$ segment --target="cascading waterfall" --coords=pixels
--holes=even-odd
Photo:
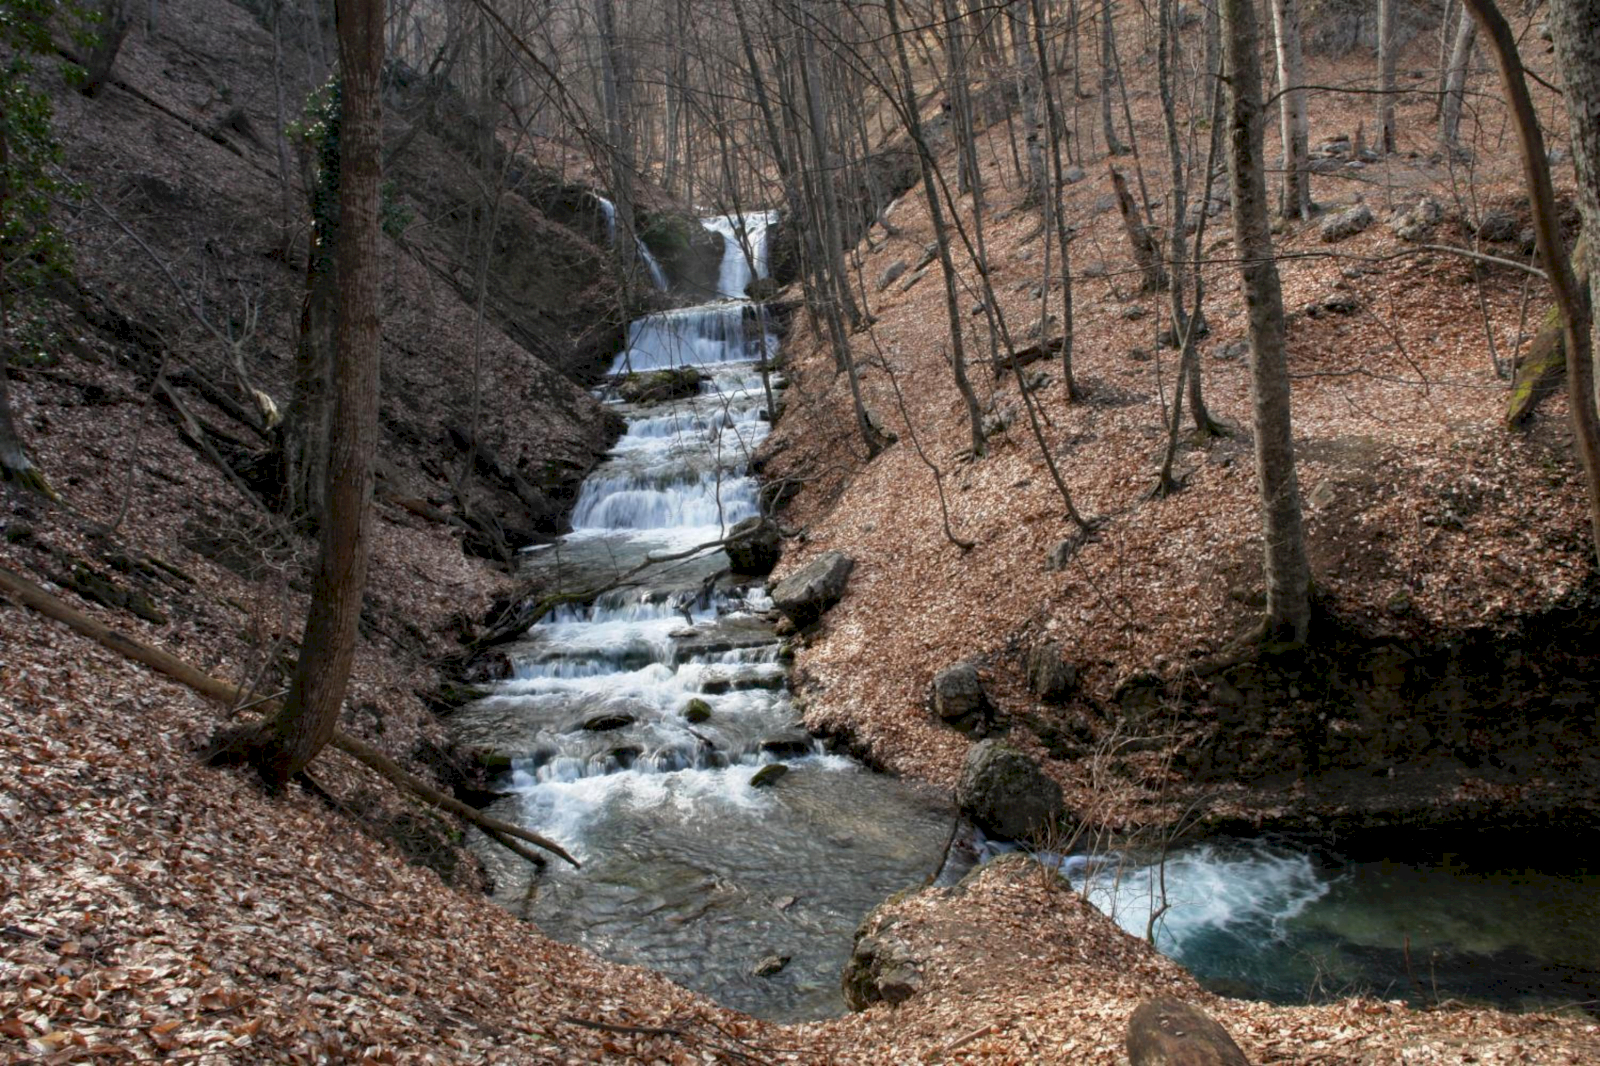
[[[488,845],[481,852],[495,874],[498,900],[560,938],[580,942],[615,960],[648,965],[739,1008],[786,1021],[827,1016],[843,1010],[838,981],[857,922],[886,896],[926,877],[942,852],[952,816],[945,803],[824,751],[799,723],[764,590],[726,576],[726,555],[714,548],[652,569],[585,605],[563,606],[542,619],[510,653],[512,675],[453,719],[459,742],[505,754],[513,768],[504,781],[511,794],[492,809],[560,842],[585,864],[579,871],[552,866],[530,886],[527,869]],[[767,431],[763,377],[754,362],[776,353],[761,307],[741,300],[654,314],[633,323],[615,372],[695,367],[703,374],[697,396],[647,407],[620,405],[628,430],[580,490],[568,537],[529,556],[527,569],[559,589],[600,587],[646,558],[717,542],[737,522],[758,512],[758,488],[747,467]],[[758,771],[781,761],[788,773],[771,788],[751,785]]]
[[[705,228],[724,236],[725,248],[719,274],[718,291],[723,297],[743,299],[753,278],[768,278],[768,236],[770,228],[778,218],[778,212],[757,212],[744,215],[713,216],[702,220]],[[744,241],[739,240],[742,231]]]
[[[663,269],[642,239],[635,236],[634,240],[638,255],[645,266],[655,288],[661,291],[668,291],[669,282]],[[615,203],[595,193],[594,198],[598,205],[606,224],[608,240],[615,245],[617,238],[617,226]]]

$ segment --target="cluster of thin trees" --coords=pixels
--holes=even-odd
[[[870,327],[870,291],[854,249],[876,224],[892,232],[891,203],[913,190],[929,205],[948,327],[946,356],[970,424],[970,459],[983,459],[987,436],[971,370],[974,361],[1014,374],[1033,437],[1059,491],[1065,518],[1089,533],[1042,428],[1044,414],[1021,372],[1021,333],[990,286],[985,180],[1015,183],[1044,237],[1036,344],[1057,360],[1066,402],[1082,397],[1073,373],[1073,227],[1063,190],[1108,162],[1142,285],[1163,293],[1180,356],[1157,491],[1176,491],[1172,459],[1185,418],[1203,435],[1221,430],[1206,408],[1196,344],[1204,324],[1205,226],[1231,204],[1233,249],[1249,311],[1253,413],[1268,593],[1267,635],[1302,642],[1309,633],[1311,592],[1294,459],[1283,307],[1273,246],[1272,219],[1312,215],[1308,101],[1296,0],[1219,0],[1194,6],[1159,0],[1126,10],[1111,0],[478,0],[336,0],[276,0],[266,11],[280,55],[293,48],[337,77],[337,157],[310,176],[327,179],[326,263],[308,279],[300,374],[284,434],[297,472],[283,507],[313,514],[322,552],[298,670],[283,709],[244,741],[262,774],[277,785],[302,768],[331,737],[348,676],[366,568],[378,397],[376,300],[382,163],[407,137],[381,143],[385,73],[402,72],[473,103],[483,138],[479,241],[493,244],[498,200],[515,176],[495,144],[532,145],[545,160],[571,153],[606,185],[621,233],[630,236],[645,183],[701,210],[783,209],[807,310],[848,383],[859,440],[869,459],[891,443],[863,398],[855,334]],[[1600,435],[1596,435],[1591,299],[1578,285],[1554,213],[1551,177],[1513,33],[1492,0],[1451,0],[1439,30],[1438,143],[1455,149],[1478,34],[1497,61],[1527,170],[1541,258],[1565,327],[1573,416],[1600,532]],[[1549,18],[1571,126],[1585,226],[1599,225],[1600,66],[1590,45],[1600,28],[1600,0],[1549,0]],[[1374,149],[1397,148],[1396,0],[1372,0],[1377,34]],[[1163,136],[1142,145],[1133,118],[1123,53],[1154,57]],[[8,476],[29,467],[0,389],[0,455]],[[1155,224],[1148,174],[1166,185],[1166,225]],[[403,120],[420,124],[430,103],[407,99]],[[980,307],[984,328],[972,330],[962,309]],[[285,194],[285,214],[300,213],[306,197]],[[624,271],[634,242],[615,241]]]

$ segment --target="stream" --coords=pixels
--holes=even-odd
[[[558,608],[509,649],[513,675],[495,685],[493,695],[459,711],[453,724],[460,741],[503,754],[512,766],[501,785],[511,793],[488,810],[554,838],[584,864],[579,871],[554,862],[535,880],[526,864],[481,841],[478,849],[495,877],[497,901],[556,938],[583,945],[608,959],[651,967],[728,1005],[773,1020],[805,1020],[843,1013],[839,979],[859,921],[884,898],[934,874],[955,817],[945,800],[826,752],[802,727],[789,693],[784,648],[773,632],[763,583],[728,576],[726,556],[717,548],[653,567],[591,603]],[[704,374],[696,396],[649,406],[623,405],[610,388],[601,394],[625,417],[627,429],[608,458],[582,485],[567,537],[529,555],[524,569],[553,589],[599,588],[653,554],[679,553],[720,539],[733,524],[758,512],[758,483],[747,473],[751,455],[769,430],[761,366],[778,347],[761,306],[742,298],[752,278],[765,276],[767,215],[705,220],[726,242],[717,303],[648,315],[632,324],[612,375],[694,366]],[[771,784],[753,785],[756,775],[777,762],[786,769]]]

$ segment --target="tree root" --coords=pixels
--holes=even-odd
[[[0,593],[8,594],[22,604],[60,622],[116,652],[149,667],[224,705],[235,707],[245,699],[237,688],[196,668],[165,651],[103,625],[22,576],[0,566]],[[531,831],[483,813],[416,778],[382,752],[349,735],[336,731],[329,745],[348,754],[395,785],[427,803],[462,817],[520,856],[541,866],[545,860],[513,841],[521,841],[549,851],[577,868],[581,864],[559,845]],[[259,725],[251,724],[221,730],[207,750],[206,760],[213,764],[236,765],[250,760],[260,735]],[[258,704],[268,720],[277,712],[275,702]]]

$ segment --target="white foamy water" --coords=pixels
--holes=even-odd
[[[719,274],[718,291],[720,295],[735,299],[744,299],[752,279],[769,277],[769,229],[778,219],[778,212],[756,212],[738,216],[714,216],[703,220],[704,227],[722,235],[726,243]]]
[[[636,236],[634,240],[638,255],[645,266],[655,288],[660,291],[668,291],[669,282],[664,270],[645,243]],[[606,224],[608,238],[614,245],[617,239],[617,225],[615,204],[607,198],[595,194],[596,200]]]

